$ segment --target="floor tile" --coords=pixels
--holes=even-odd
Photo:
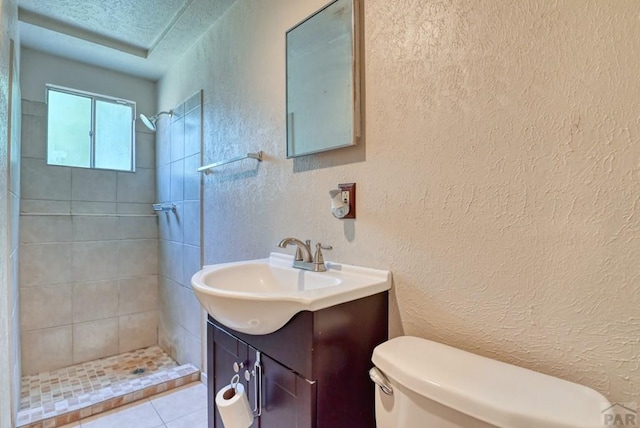
[[[206,387],[199,382],[194,385],[189,385],[182,388],[164,394],[150,400],[152,404],[164,422],[169,422],[190,414],[207,407],[207,392]]]
[[[164,427],[163,422],[151,403],[147,400],[135,403],[81,421],[82,428],[151,428]]]
[[[208,428],[207,409],[205,408],[167,423],[166,426],[168,428]]]

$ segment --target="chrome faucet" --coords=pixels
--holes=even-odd
[[[321,250],[331,250],[332,246],[323,246],[320,243],[316,244],[316,251],[313,257],[311,255],[311,241],[307,240],[304,242],[295,238],[290,237],[284,239],[279,242],[278,247],[283,248],[287,247],[290,244],[294,244],[297,246],[294,260],[293,267],[296,268],[318,272],[324,272],[327,270],[324,262],[324,258]]]

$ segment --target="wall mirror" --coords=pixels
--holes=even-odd
[[[358,15],[359,11],[357,0],[335,0],[297,25],[286,33],[286,72],[287,134],[287,157],[290,158],[355,145],[360,135],[361,120],[360,114],[359,43]]]

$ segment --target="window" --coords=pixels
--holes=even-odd
[[[135,106],[134,102],[53,86],[47,84],[48,133],[47,160],[48,164],[65,166],[126,171],[134,171],[134,146]]]

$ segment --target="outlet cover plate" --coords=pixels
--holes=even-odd
[[[342,192],[349,192],[348,202],[350,207],[349,212],[343,219],[356,219],[356,183],[345,183],[337,185]]]

